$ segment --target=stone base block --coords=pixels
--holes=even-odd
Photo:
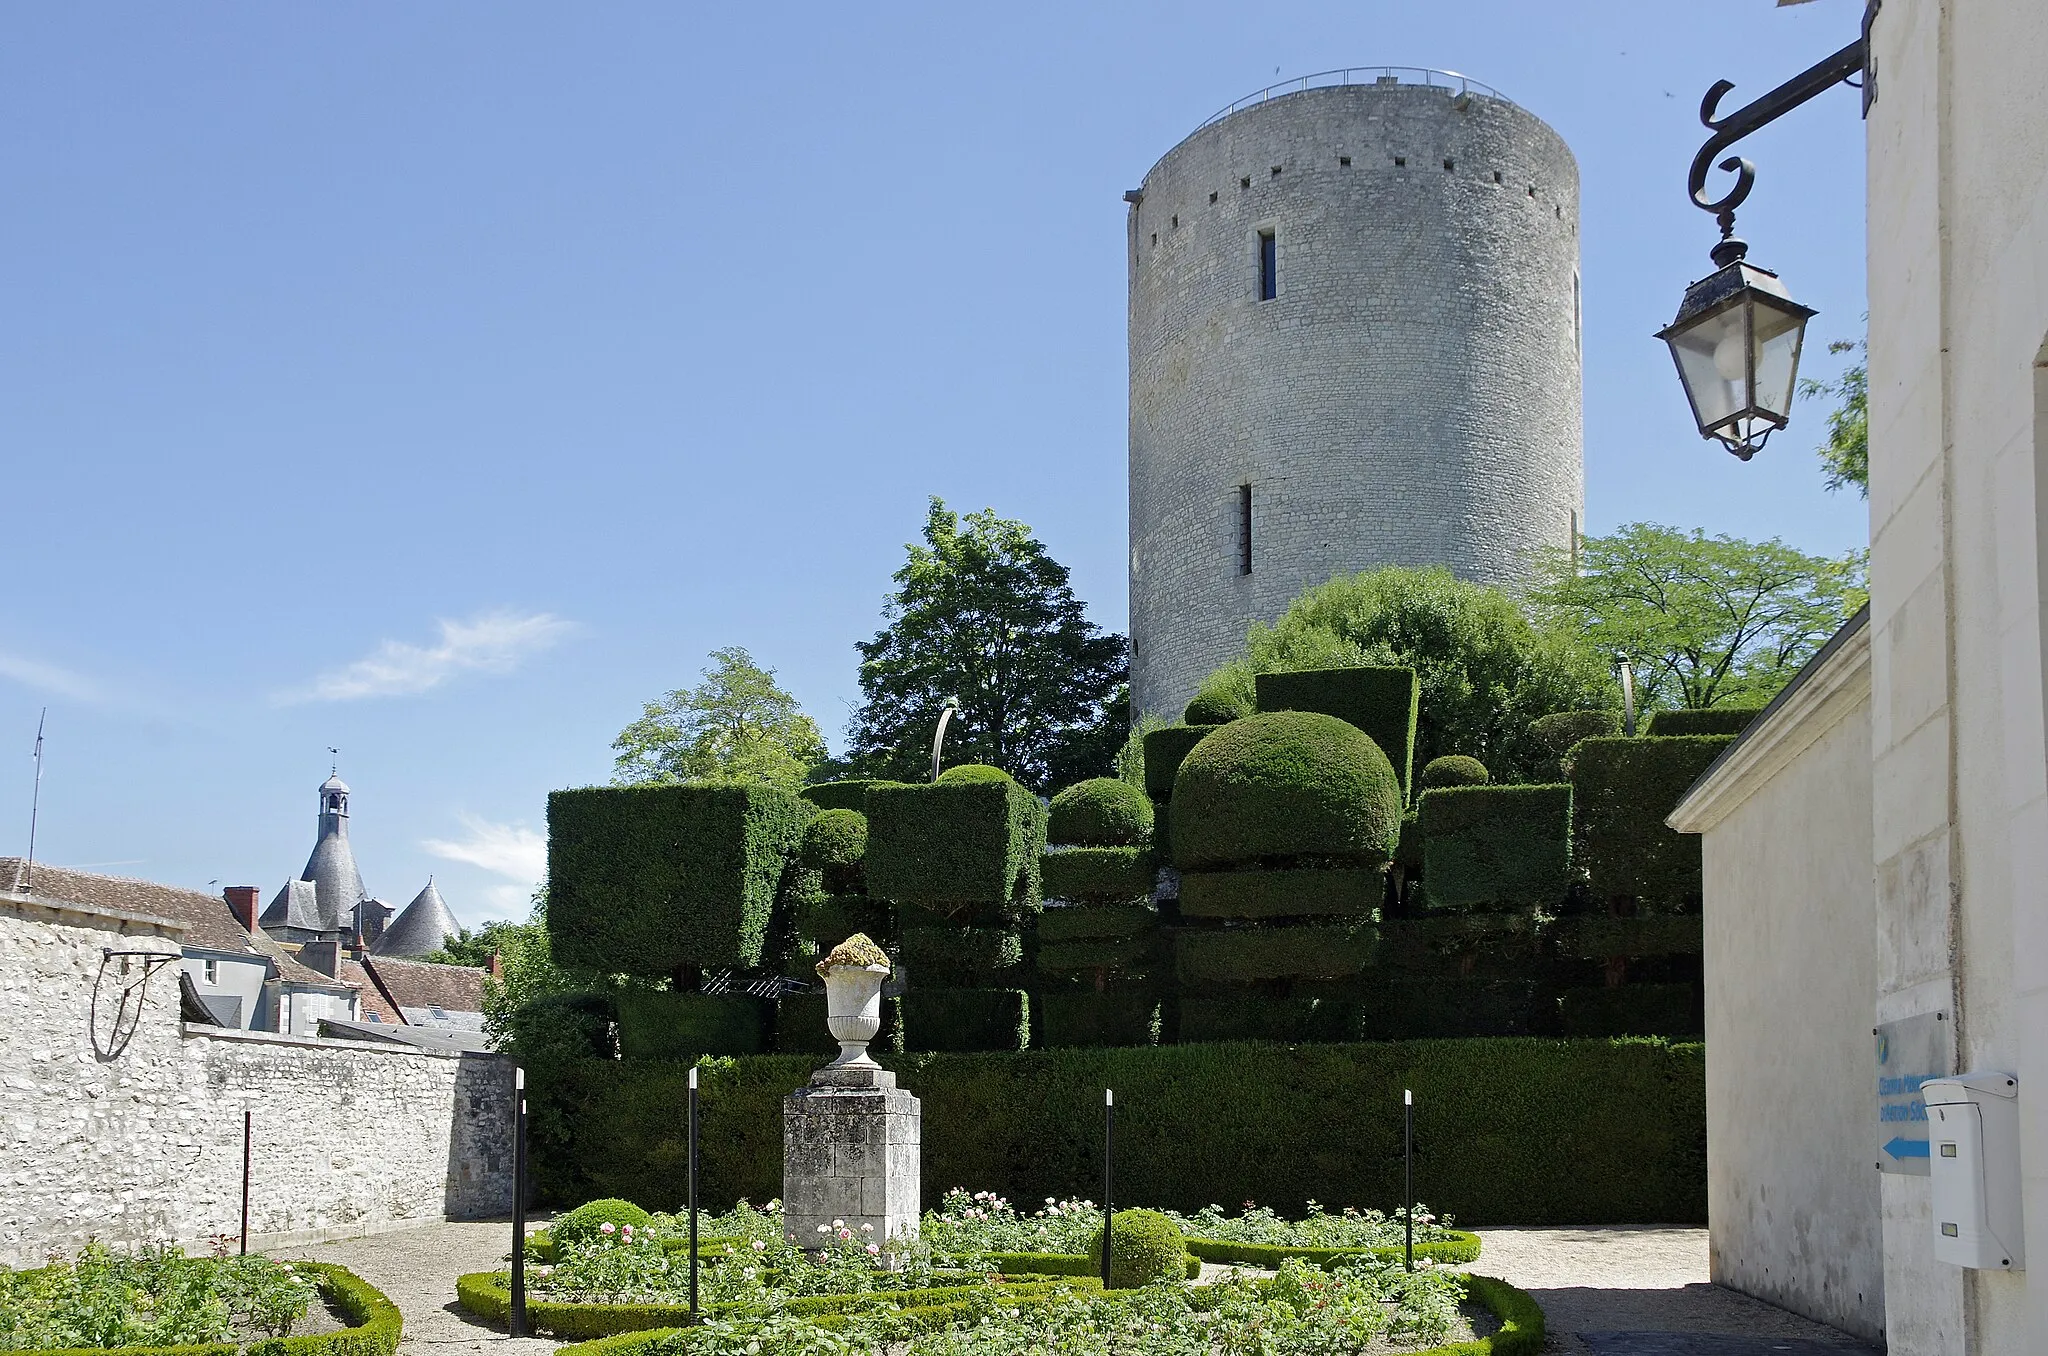
[[[916,1238],[921,1210],[921,1106],[915,1095],[895,1087],[893,1075],[879,1075],[803,1087],[784,1100],[784,1217],[788,1240],[808,1249],[824,1246],[836,1220],[862,1240],[883,1244]]]

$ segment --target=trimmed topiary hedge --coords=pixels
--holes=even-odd
[[[1655,1032],[1697,1036],[1703,1029],[1703,992],[1697,985],[1689,984],[1631,983],[1619,986],[1575,988],[1566,991],[1558,1000],[1561,1026],[1568,1036],[1633,1036]]]
[[[773,1001],[746,994],[711,994],[628,989],[616,993],[620,1052],[623,1058],[690,1061],[704,1055],[735,1055],[764,1053],[769,1047]]]
[[[1018,989],[919,988],[913,972],[912,985],[903,997],[901,1020],[906,1050],[948,1052],[1015,1051],[1024,1049],[1029,1043],[1030,1009],[1028,994]]]
[[[837,808],[823,811],[807,826],[798,858],[804,867],[822,872],[859,867],[864,857],[867,843],[867,819],[861,811]]]
[[[1190,985],[1239,984],[1278,978],[1334,979],[1356,974],[1372,962],[1377,934],[1371,923],[1352,926],[1312,925],[1216,929],[1182,929],[1175,937],[1175,965],[1180,982]]]
[[[1153,891],[1156,868],[1150,850],[1138,847],[1079,847],[1046,852],[1041,863],[1042,890],[1046,898],[1094,902],[1116,902],[1149,899]]]
[[[1424,789],[1482,786],[1490,782],[1491,774],[1482,762],[1475,758],[1463,755],[1445,755],[1433,759],[1424,767],[1419,783]]]
[[[575,1245],[588,1242],[601,1235],[605,1224],[617,1227],[629,1225],[638,1230],[653,1223],[649,1212],[631,1201],[620,1198],[601,1198],[587,1202],[568,1211],[553,1222],[548,1232],[557,1245]]]
[[[1490,1038],[1531,1035],[1543,1016],[1536,983],[1526,979],[1451,976],[1391,979],[1368,986],[1360,1003],[1359,1030],[1368,1040],[1405,1040],[1437,1037]]]
[[[1423,845],[1423,892],[1431,909],[1464,912],[1479,910],[1559,910],[1571,885],[1572,789],[1569,785],[1472,786],[1424,790],[1417,808]]]
[[[1149,933],[1157,924],[1158,916],[1147,904],[1126,904],[1095,906],[1069,906],[1047,909],[1039,915],[1037,934],[1041,946],[1057,942],[1135,937]]]
[[[1106,1229],[1099,1226],[1090,1242],[1088,1258],[1100,1272],[1104,1259],[1106,1234],[1108,1246],[1109,1286],[1113,1289],[1135,1289],[1161,1280],[1180,1281],[1185,1278],[1188,1253],[1184,1237],[1172,1219],[1154,1209],[1118,1210],[1108,1219]]]
[[[847,809],[865,813],[865,795],[872,786],[901,784],[881,779],[850,779],[807,786],[800,791],[800,796],[822,809]]]
[[[1552,931],[1560,955],[1580,959],[1598,959],[1675,955],[1698,955],[1703,949],[1703,919],[1697,913],[1640,917],[1618,917],[1583,915],[1558,920]]]
[[[1034,1012],[1038,1013],[1044,1045],[1055,1047],[1140,1046],[1157,1043],[1158,1003],[1149,993],[1113,990],[1106,991],[1046,992],[1034,996]]]
[[[1219,726],[1255,713],[1254,705],[1240,692],[1222,686],[1204,687],[1185,706],[1182,719],[1189,726]]]
[[[1044,846],[1045,813],[1037,798],[1006,776],[996,781],[940,783],[926,786],[874,786],[867,795],[869,830],[865,869],[869,895],[951,916],[1019,917],[1039,907],[1039,858]]]
[[[1180,880],[1179,909],[1184,917],[1253,919],[1336,914],[1362,916],[1380,904],[1385,889],[1382,871],[1365,869],[1282,868],[1269,870],[1186,872]]]
[[[977,763],[966,763],[947,768],[938,776],[937,783],[948,785],[967,783],[997,783],[1015,780],[1004,770],[989,764]]]
[[[760,962],[773,906],[786,869],[817,809],[807,801],[765,785],[590,788],[552,792],[548,801],[549,934],[556,963],[606,972],[666,977],[679,966],[754,966]]]
[[[1253,716],[1216,729],[1187,755],[1174,782],[1173,847],[1176,866],[1192,870],[1304,857],[1368,866],[1386,864],[1397,845],[1402,808],[1401,788],[1384,752],[1360,730],[1335,717],[1311,712],[1287,711]]]
[[[1412,790],[1412,767],[1420,699],[1419,679],[1415,671],[1404,667],[1363,667],[1260,674],[1256,677],[1257,706],[1261,712],[1296,711],[1323,713],[1346,721],[1367,734],[1383,751],[1396,775],[1404,805]]]
[[[1180,765],[1195,745],[1216,727],[1175,725],[1147,732],[1143,737],[1146,794],[1155,802],[1167,801],[1171,797]]]
[[[957,985],[970,987],[999,982],[1019,966],[1024,956],[1022,938],[1014,928],[960,927],[905,927],[901,933],[901,959],[914,985],[945,987]]]
[[[1090,847],[1131,847],[1144,842],[1151,832],[1153,813],[1151,802],[1140,789],[1116,778],[1095,778],[1066,788],[1053,797],[1049,805],[1047,837],[1049,843]]]
[[[1575,856],[1596,898],[1635,897],[1651,908],[1677,909],[1699,899],[1702,890],[1700,838],[1671,831],[1663,822],[1701,773],[1733,740],[1733,736],[1688,736],[1629,739],[1589,738],[1575,747],[1572,774]]]
[[[826,998],[822,992],[786,994],[776,1000],[775,1051],[779,1054],[808,1053],[837,1056],[841,1049],[828,1030]],[[881,1026],[874,1040],[874,1048],[880,1050],[893,1049],[901,1002],[900,998],[886,998],[881,1005]]]
[[[1016,1201],[1071,1195],[1101,1181],[1101,1089],[1114,1086],[1119,1104],[1117,1195],[1183,1212],[1250,1198],[1292,1214],[1312,1198],[1330,1204],[1382,1205],[1402,1199],[1401,1090],[1416,1092],[1416,1194],[1464,1224],[1686,1223],[1706,1219],[1704,1049],[1654,1040],[1492,1039],[1291,1046],[1222,1044],[879,1057],[923,1103],[926,1204],[957,1184],[995,1191]],[[567,1206],[600,1195],[632,1193],[650,1208],[677,1209],[686,1199],[685,1065],[586,1060],[530,1063],[534,1174],[543,1202]],[[809,1079],[815,1056],[765,1056],[703,1063],[703,1199],[712,1209],[781,1195],[782,1098]]]
[[[1152,957],[1153,938],[1141,935],[1132,937],[1083,939],[1060,942],[1042,942],[1037,953],[1037,966],[1041,971],[1051,973],[1086,970],[1120,970],[1141,965]]]
[[[261,1339],[243,1348],[243,1356],[392,1356],[402,1337],[402,1312],[379,1290],[339,1264],[295,1261],[294,1269],[315,1273],[316,1282],[323,1295],[350,1325],[338,1331]],[[116,1348],[126,1356],[137,1348]]]
[[[1583,739],[1619,736],[1622,732],[1622,719],[1618,712],[1581,710],[1553,713],[1539,718],[1528,725],[1528,734],[1543,752],[1537,774],[1540,782],[1569,780],[1569,771],[1565,764],[1569,751]]]
[[[885,937],[888,931],[886,907],[862,895],[828,896],[809,898],[798,906],[796,917],[797,934],[803,940],[820,944],[827,950],[856,933]]]
[[[1762,706],[1746,707],[1721,707],[1662,710],[1651,712],[1642,733],[1651,737],[1740,735],[1760,712]]]
[[[1340,1247],[1304,1247],[1234,1242],[1191,1237],[1185,1239],[1188,1252],[1202,1262],[1256,1266],[1268,1270],[1277,1270],[1281,1262],[1291,1258],[1301,1259],[1327,1270],[1364,1256],[1395,1260],[1404,1258],[1404,1246]],[[1450,1229],[1451,1238],[1414,1244],[1414,1257],[1441,1265],[1463,1265],[1479,1259],[1483,1247],[1478,1234]]]
[[[1330,1043],[1356,1041],[1361,1038],[1361,1004],[1355,996],[1275,996],[1234,994],[1227,997],[1183,996],[1178,1003],[1178,1040],[1184,1045],[1224,1042],[1259,1041],[1287,1043],[1314,1042]]]

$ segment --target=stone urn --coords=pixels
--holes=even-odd
[[[887,955],[864,934],[857,934],[838,945],[816,968],[826,987],[828,1029],[841,1046],[840,1054],[826,1067],[832,1069],[879,1068],[866,1049],[881,1028],[881,991],[892,970]]]

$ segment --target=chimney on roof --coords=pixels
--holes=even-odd
[[[253,933],[257,925],[259,898],[259,887],[241,885],[224,887],[222,893],[231,914],[246,931]]]
[[[331,978],[339,975],[341,955],[341,941],[334,939],[325,939],[302,943],[298,959],[309,968]]]
[[[488,972],[493,978],[502,980],[503,976],[502,952],[495,950],[491,954],[488,964]]]

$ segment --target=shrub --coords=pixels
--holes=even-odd
[[[798,859],[806,868],[822,872],[859,867],[864,857],[867,844],[867,821],[864,814],[857,810],[836,808],[823,811],[806,827]]]
[[[507,1033],[510,1046],[523,1057],[614,1059],[618,1057],[617,1009],[610,992],[545,994],[513,1007],[507,1016]]]
[[[779,1054],[803,1053],[837,1055],[841,1050],[828,1028],[826,999],[823,993],[790,993],[775,1000],[776,1011],[774,1049]],[[881,1004],[881,1025],[872,1047],[878,1051],[894,1048],[901,999],[888,997]]]
[[[1546,786],[1464,786],[1424,791],[1418,809],[1423,848],[1425,892],[1430,908],[1456,911],[1538,909],[1557,912],[1571,885],[1572,792],[1568,785]]]
[[[1462,755],[1446,755],[1431,760],[1423,770],[1420,781],[1422,787],[1428,789],[1486,785],[1490,780],[1490,774],[1484,764],[1477,759]]]
[[[1183,997],[1179,1003],[1178,1039],[1184,1044],[1247,1041],[1261,1041],[1285,1043],[1354,1041],[1360,1038],[1360,1003],[1354,998],[1319,996],[1274,997],[1260,993],[1255,999],[1240,995],[1225,997]]]
[[[1397,842],[1402,809],[1400,787],[1383,751],[1356,727],[1330,715],[1290,711],[1254,716],[1217,729],[1188,754],[1175,780],[1173,848],[1177,865],[1186,870],[1251,863],[1270,858],[1318,857],[1363,865],[1382,865],[1390,859]]]
[[[1126,938],[1149,933],[1157,923],[1157,914],[1146,904],[1118,904],[1102,906],[1069,906],[1047,909],[1039,916],[1037,934],[1041,944],[1087,939]]]
[[[705,993],[629,990],[617,993],[620,1053],[626,1059],[693,1061],[703,1055],[759,1054],[767,1050],[773,1001],[742,993],[713,995]]]
[[[1435,1038],[1490,1038],[1527,1036],[1537,1029],[1549,1029],[1535,983],[1525,979],[1478,978],[1453,974],[1423,978],[1396,978],[1373,983],[1363,991],[1357,1029],[1362,1039],[1403,1040]]]
[[[1328,1271],[1365,1257],[1400,1261],[1404,1255],[1404,1246],[1377,1245],[1344,1247],[1319,1247],[1227,1241],[1191,1236],[1184,1241],[1190,1254],[1202,1261],[1223,1264],[1242,1264],[1274,1271],[1287,1258],[1300,1258]],[[1479,1259],[1483,1244],[1478,1234],[1450,1229],[1448,1238],[1414,1243],[1414,1257],[1440,1264],[1463,1265]]]
[[[1138,965],[1151,957],[1152,939],[1143,935],[1119,938],[1079,939],[1070,941],[1042,943],[1037,955],[1038,969],[1048,973],[1088,970],[1124,969]]]
[[[1575,855],[1596,897],[1634,896],[1653,908],[1679,908],[1702,895],[1700,839],[1670,830],[1663,821],[1707,766],[1733,741],[1733,736],[1689,736],[1630,739],[1593,738],[1576,745],[1572,775]]]
[[[1411,810],[1404,815],[1394,858],[1395,863],[1410,872],[1419,872],[1423,865],[1423,844],[1419,820],[1419,811]]]
[[[1619,713],[1602,710],[1580,710],[1553,713],[1532,721],[1528,727],[1528,737],[1536,752],[1538,766],[1536,780],[1545,782],[1569,780],[1568,756],[1572,748],[1584,739],[1619,736],[1622,732],[1622,722]]]
[[[681,966],[753,966],[760,963],[772,908],[786,868],[816,810],[809,802],[766,785],[591,788],[552,792],[548,802],[549,933],[555,962],[568,967],[665,977]]]
[[[821,944],[827,949],[857,933],[879,936],[888,933],[886,908],[863,895],[824,895],[804,901],[797,910],[796,923],[799,937],[807,941]]]
[[[976,913],[1018,917],[1039,907],[1039,858],[1044,846],[1045,813],[1035,796],[1006,776],[997,781],[953,781],[924,786],[875,786],[867,794],[869,837],[865,868],[870,895],[952,916]]]
[[[1186,1271],[1187,1247],[1183,1236],[1173,1220],[1153,1209],[1118,1210],[1108,1222],[1110,1287],[1114,1289],[1135,1289],[1157,1281],[1183,1281]],[[1104,1250],[1104,1229],[1098,1228],[1090,1244],[1088,1256],[1100,1275]]]
[[[865,813],[865,795],[870,787],[880,785],[897,785],[901,783],[877,779],[850,779],[805,786],[798,794],[822,810],[846,809]]]
[[[653,1222],[648,1212],[630,1201],[617,1198],[604,1198],[590,1201],[563,1214],[550,1226],[550,1233],[557,1245],[573,1246],[586,1243],[600,1235],[604,1224],[612,1224],[615,1228],[630,1225],[637,1230],[648,1226]]]
[[[1377,935],[1371,926],[1302,925],[1223,929],[1182,930],[1175,938],[1176,969],[1181,982],[1192,985],[1245,983],[1276,978],[1339,978],[1355,974],[1371,962]]]
[[[903,996],[901,1021],[907,1050],[957,1052],[1022,1050],[1029,1042],[1029,999],[1023,991],[1006,989],[918,988],[913,975],[912,988]]]
[[[927,1205],[955,1183],[972,1183],[1019,1201],[1066,1195],[1099,1175],[1103,1087],[1131,1111],[1118,1125],[1117,1195],[1192,1214],[1210,1202],[1254,1199],[1293,1214],[1309,1199],[1369,1206],[1402,1198],[1401,1090],[1415,1090],[1417,1167],[1433,1207],[1471,1225],[1700,1222],[1706,1218],[1704,1049],[1658,1040],[1489,1039],[1291,1046],[1224,1044],[879,1057],[922,1102]],[[657,1208],[679,1209],[686,1197],[685,1066],[581,1059],[534,1064],[529,1073],[535,1179],[544,1202],[565,1205],[626,1190]],[[722,1209],[743,1196],[761,1202],[782,1194],[782,1098],[807,1081],[818,1060],[806,1054],[711,1061],[701,1066],[704,1157],[702,1192],[707,1206]]]
[[[1150,833],[1153,816],[1151,803],[1141,790],[1116,778],[1096,778],[1065,788],[1050,800],[1047,836],[1049,843],[1095,847],[1127,847],[1142,843]]]
[[[1761,711],[1762,707],[1712,707],[1651,711],[1643,730],[1644,735],[1654,737],[1740,735]]]
[[[1553,929],[1559,955],[1581,959],[1605,959],[1700,953],[1703,948],[1703,920],[1697,913],[1640,917],[1578,916],[1560,920]]]
[[[1703,1028],[1703,1001],[1701,988],[1692,984],[1655,984],[1631,983],[1613,987],[1569,988],[1558,999],[1560,1022],[1564,1033],[1573,1036],[1697,1036]]]
[[[1054,1047],[1142,1046],[1157,1043],[1158,1004],[1152,995],[1141,992],[1111,990],[1043,993],[1036,996],[1033,1004],[1040,1017],[1044,1044]]]
[[[249,1344],[243,1356],[392,1356],[402,1336],[402,1316],[397,1306],[384,1294],[339,1264],[295,1261],[295,1268],[316,1273],[318,1284],[326,1298],[350,1325],[340,1331],[263,1339]]]
[[[901,933],[901,957],[914,985],[959,986],[973,987],[999,981],[1023,961],[1023,947],[1020,935],[1015,929],[979,927],[905,927]]]
[[[1256,677],[1257,707],[1262,713],[1288,710],[1321,713],[1349,722],[1369,736],[1390,761],[1404,804],[1409,795],[1419,707],[1420,682],[1414,669],[1395,667],[1351,667],[1261,674]]]
[[[1247,919],[1334,914],[1365,915],[1382,902],[1385,878],[1378,869],[1283,869],[1183,873],[1180,881],[1179,905],[1182,916]]]
[[[1165,801],[1171,797],[1181,763],[1200,740],[1212,731],[1212,727],[1173,725],[1150,731],[1144,736],[1145,790],[1154,802]]]
[[[1184,708],[1183,721],[1190,726],[1219,726],[1255,713],[1255,707],[1237,691],[1218,688],[1213,690],[1207,684]]]
[[[937,779],[938,784],[947,784],[1011,782],[1015,779],[1002,769],[988,764],[969,763],[956,765],[944,770]]]
[[[1041,859],[1042,891],[1047,898],[1084,901],[1123,901],[1149,899],[1154,889],[1156,869],[1151,852],[1139,847],[1085,847],[1049,852]]]

